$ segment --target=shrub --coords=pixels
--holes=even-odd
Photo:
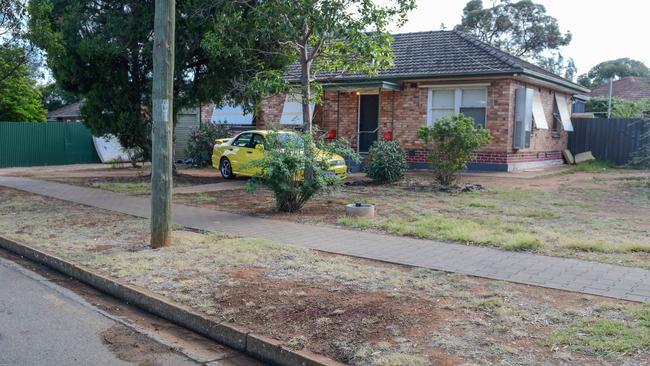
[[[251,167],[260,167],[259,172],[247,183],[247,190],[255,192],[257,185],[264,185],[272,191],[275,197],[277,209],[284,212],[296,212],[317,193],[337,187],[342,182],[339,177],[328,174],[328,169],[334,162],[327,156],[333,154],[339,154],[357,159],[357,156],[349,146],[340,141],[333,143],[326,143],[314,141],[313,135],[297,133],[289,135],[273,131],[265,136],[265,153],[261,159],[250,163]],[[319,148],[325,155],[319,154]]]
[[[192,160],[192,166],[203,167],[211,165],[211,158],[215,140],[221,138],[229,137],[230,132],[227,126],[223,124],[203,123],[199,127],[192,130],[190,134],[190,138],[185,153],[188,158]]]
[[[473,118],[460,114],[439,119],[431,126],[421,126],[418,131],[418,137],[423,140],[429,147],[429,154],[428,158],[431,162],[434,172],[439,183],[446,186],[451,185],[455,180],[457,172],[466,167],[468,162],[475,159],[477,151],[491,141],[488,131],[481,127],[476,126]]]
[[[376,141],[369,150],[370,161],[366,169],[367,176],[376,181],[382,183],[388,183],[397,181],[404,177],[404,173],[408,168],[405,151],[401,147],[398,141]]]

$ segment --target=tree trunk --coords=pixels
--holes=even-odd
[[[306,133],[312,133],[312,116],[310,104],[311,104],[310,72],[311,63],[308,59],[308,54],[306,50],[301,51],[301,88],[303,123],[303,131]]]
[[[301,87],[303,119],[303,133],[311,135],[312,133],[312,117],[310,104],[311,100],[310,75],[310,70],[311,62],[308,57],[306,41],[301,53]],[[314,171],[311,163],[314,158],[313,155],[313,147],[310,139],[305,141],[304,147],[305,160],[304,177],[305,183],[310,184],[314,179]]]

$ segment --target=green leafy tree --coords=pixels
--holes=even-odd
[[[540,56],[536,57],[538,65],[543,68],[557,75],[565,78],[569,80],[575,80],[577,69],[574,61],[571,57],[565,62],[564,58],[562,54],[558,52],[557,54],[553,54],[550,56]]]
[[[643,118],[646,116],[650,115],[650,100],[632,101],[619,98],[612,98],[612,112],[611,116],[614,118]],[[587,112],[597,113],[607,116],[609,99],[605,97],[598,97],[596,98],[590,98],[587,102],[585,108]]]
[[[373,0],[268,0],[256,9],[259,16],[259,33],[266,38],[269,34],[275,38],[277,48],[280,52],[288,54],[300,65],[300,77],[303,112],[303,131],[312,132],[312,116],[310,112],[310,103],[316,101],[320,86],[314,81],[320,72],[377,74],[377,71],[392,65],[392,39],[388,32],[388,27],[392,24],[402,25],[406,19],[407,13],[415,7],[415,0],[386,0],[384,5],[379,5]]]
[[[409,166],[408,165],[405,152],[397,141],[376,141],[371,147],[369,151],[369,162],[366,168],[366,172],[368,176],[375,181],[381,183],[388,183],[395,182],[403,178],[405,173]]]
[[[2,57],[5,55],[25,52],[23,48],[3,45],[0,48],[0,73],[11,73],[11,77],[0,79],[0,121],[10,121],[41,122],[45,121],[47,111],[42,107],[41,93],[32,77],[27,64],[21,64],[17,67],[13,60],[22,56],[18,56]]]
[[[627,58],[618,58],[620,59],[611,60],[602,62],[591,68],[589,72],[580,76],[577,82],[586,87],[598,86],[606,83],[611,79],[633,76],[644,77],[650,77],[650,70],[643,62]]]
[[[26,0],[0,0],[0,45],[2,49],[0,53],[0,61],[2,64],[2,70],[0,70],[0,81],[16,76],[20,78],[24,71],[23,65],[29,67],[29,72],[35,72],[38,66],[36,62],[38,58],[38,53],[34,46],[27,41],[25,34],[25,26],[27,15]]]
[[[44,107],[49,111],[57,109],[67,105],[75,103],[82,99],[78,96],[68,92],[62,89],[58,83],[54,82],[47,85],[40,87]]]
[[[265,136],[264,146],[265,152],[262,158],[251,163],[250,167],[259,168],[259,172],[247,183],[247,190],[254,192],[259,185],[263,185],[272,191],[275,197],[277,210],[285,212],[294,212],[299,210],[317,193],[333,189],[341,184],[341,178],[335,175],[328,174],[328,169],[334,164],[340,163],[333,160],[332,154],[340,154],[358,160],[358,156],[348,145],[341,141],[334,143],[325,143],[319,140],[315,141],[313,136],[318,133],[280,133],[276,131],[272,131]],[[309,171],[313,174],[311,179],[305,179],[305,171]],[[305,150],[312,149],[311,153]]]
[[[593,87],[592,82],[592,81],[587,74],[580,74],[577,79],[577,83],[587,88],[589,88]]]
[[[523,0],[515,2],[508,0],[495,1],[491,7],[484,7],[482,0],[471,0],[465,6],[461,22],[454,29],[469,33],[480,40],[493,45],[516,56],[532,58],[547,50],[555,50],[570,43],[573,35],[569,32],[562,34],[556,18],[546,14],[546,9],[542,4],[537,4],[530,0]]]
[[[488,131],[480,126],[476,126],[473,118],[461,114],[442,118],[435,121],[433,126],[420,126],[417,136],[429,146],[429,159],[432,163],[435,175],[439,183],[445,186],[449,186],[455,181],[457,172],[466,168],[468,162],[474,160],[479,149],[490,143],[491,137]]]
[[[150,152],[153,28],[154,0],[83,1],[79,0],[30,0],[30,38],[47,52],[47,63],[62,89],[86,100],[81,110],[85,123],[95,135],[115,134],[125,148],[140,147],[146,154]],[[261,53],[257,51],[274,50],[277,45],[268,43],[254,31],[258,25],[253,9],[260,4],[254,0],[246,1],[177,0],[176,44],[174,86],[174,105],[176,111],[208,101],[241,103],[251,110],[260,99],[264,90],[248,82],[264,71],[282,69],[290,60],[281,53]]]

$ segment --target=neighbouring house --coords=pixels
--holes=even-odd
[[[570,118],[574,95],[589,93],[588,89],[551,73],[539,67],[457,31],[433,31],[394,35],[394,66],[372,77],[360,74],[322,74],[315,76],[324,86],[322,104],[314,107],[314,123],[331,137],[335,135],[349,140],[360,153],[366,153],[373,142],[379,139],[397,139],[407,151],[409,164],[415,168],[427,166],[427,155],[424,144],[417,136],[418,126],[425,124],[433,124],[438,118],[458,113],[463,113],[474,118],[476,123],[488,129],[492,136],[492,143],[480,151],[476,160],[470,164],[470,169],[509,171],[562,164],[562,152],[567,146],[567,132],[573,130]],[[257,128],[266,128],[272,124],[280,124],[283,128],[299,127],[303,121],[298,95],[275,94],[264,99],[256,116]],[[295,65],[288,70],[289,81],[298,85],[300,77],[299,67]]]
[[[182,109],[177,114],[174,139],[174,155],[175,159],[182,160],[186,158],[185,151],[189,141],[191,131],[200,126],[201,123],[206,123],[211,121],[213,115],[217,115],[220,109],[214,107],[214,104],[207,104],[200,107]],[[83,121],[80,111],[84,101],[80,101],[48,112],[47,119],[48,122],[79,122]]]
[[[650,99],[650,77],[634,77],[630,76],[621,78],[612,82],[612,96],[614,97],[632,101],[641,101]],[[589,95],[592,97],[609,97],[609,83],[605,83],[605,84],[593,87]]]
[[[80,102],[73,103],[48,112],[47,115],[47,122],[78,122],[82,121],[80,109],[84,101],[78,101]]]

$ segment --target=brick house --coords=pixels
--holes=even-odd
[[[78,122],[82,121],[80,109],[83,104],[83,101],[79,101],[59,108],[48,112],[47,117],[47,122]]]
[[[574,95],[589,93],[588,89],[457,31],[434,31],[394,35],[394,66],[373,77],[356,74],[319,74],[316,79],[324,85],[322,103],[314,108],[314,122],[322,130],[349,140],[360,153],[365,153],[376,139],[397,139],[407,151],[409,162],[413,168],[427,166],[425,147],[416,135],[419,125],[435,123],[437,118],[456,113],[464,113],[489,130],[492,136],[492,143],[480,151],[475,162],[470,164],[470,169],[513,171],[562,163],[561,151],[567,147],[567,131],[573,130],[569,116]],[[256,116],[257,128],[266,128],[271,124],[279,124],[284,128],[298,127],[303,120],[298,95],[275,94],[264,99]],[[300,69],[294,66],[287,71],[291,82],[299,84]]]
[[[612,96],[626,100],[635,101],[650,100],[650,77],[635,77],[631,76],[621,78],[612,82]],[[604,84],[593,87],[589,96],[592,97],[609,97],[609,83]]]

